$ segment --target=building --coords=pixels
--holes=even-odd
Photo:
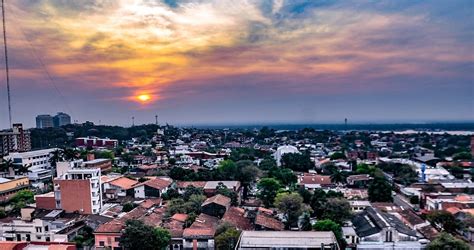
[[[298,149],[296,147],[289,145],[284,145],[286,146],[281,146],[277,148],[276,152],[274,153],[274,157],[276,161],[278,166],[281,166],[281,160],[283,155],[289,153],[299,153]]]
[[[78,229],[85,225],[81,221],[81,215],[75,214],[66,214],[61,210],[51,210],[37,209],[30,207],[21,209],[21,217],[0,222],[0,240],[5,241],[48,242],[69,242],[75,236],[77,231],[72,229]]]
[[[0,202],[4,202],[9,200],[11,198],[17,193],[22,190],[28,189],[29,187],[29,179],[26,177],[17,177],[19,178],[9,179],[0,177]]]
[[[220,194],[218,194],[209,198],[208,198],[202,203],[201,208],[202,213],[204,213],[208,215],[220,218],[222,218],[222,217],[230,207],[231,203],[231,199],[230,198]]]
[[[156,178],[138,184],[134,186],[134,197],[137,198],[161,197],[162,194],[167,192],[168,188],[172,185],[172,181],[168,179]]]
[[[43,128],[50,128],[54,127],[53,121],[53,117],[51,115],[47,114],[44,114],[36,116],[36,128],[42,129]]]
[[[218,218],[201,213],[196,219],[192,225],[188,228],[184,229],[183,234],[183,247],[185,250],[200,249],[204,249],[215,250],[214,240],[214,236],[218,225],[219,220]]]
[[[58,150],[55,148],[48,149],[38,150],[23,152],[13,152],[3,158],[7,159],[11,159],[15,165],[16,164],[21,165],[25,167],[39,168],[46,169],[50,169],[51,167],[49,160],[53,151]]]
[[[101,158],[103,159],[96,159],[88,161],[83,162],[82,167],[87,168],[100,168],[102,173],[110,172],[112,169],[112,161],[111,159],[107,159]]]
[[[114,148],[118,146],[118,140],[106,138],[102,138],[94,137],[90,136],[92,137],[84,137],[76,138],[75,143],[77,147],[81,147],[85,148],[89,147],[94,148]]]
[[[99,213],[102,207],[102,192],[100,176],[101,176],[101,172],[100,168],[92,169],[84,169],[81,168],[77,169],[71,169],[67,171],[62,175],[54,179],[54,188],[56,204],[56,209],[62,209],[69,213],[77,212],[81,214],[95,214]]]
[[[422,249],[422,245],[418,240],[417,232],[406,226],[396,215],[386,212],[382,212],[382,211],[372,207],[367,207],[363,212],[356,214],[352,220],[353,226],[357,236],[355,240],[357,243],[357,249]],[[349,237],[354,235],[344,235]],[[351,244],[354,240],[352,238]],[[345,231],[348,232],[347,228]]]
[[[71,124],[71,119],[70,115],[67,114],[62,112],[58,112],[53,118],[53,123],[54,127],[62,127],[62,126]]]
[[[312,190],[325,187],[329,187],[333,186],[333,184],[329,175],[318,175],[305,173],[303,177],[299,177],[298,184],[308,190]]]
[[[106,182],[104,182],[103,187],[104,192],[106,193],[107,198],[111,199],[115,199],[115,198],[127,196],[127,195],[132,196],[134,195],[134,186],[139,183],[138,181],[125,177],[122,176],[111,180]]]
[[[471,139],[471,144],[470,142],[471,146],[471,154],[474,159],[474,136],[472,136]]]
[[[22,166],[28,168],[29,172],[27,174],[31,184],[35,187],[42,187],[45,182],[50,182],[52,179],[51,165],[49,161],[52,152],[56,150],[55,148],[50,148],[52,149],[34,150],[36,151],[18,152],[11,153],[7,156],[3,158],[7,159],[11,159],[14,164]]]
[[[10,153],[15,152],[25,152],[31,150],[31,144],[30,131],[23,129],[23,124],[13,124],[13,127],[11,131],[7,130],[8,131],[0,131],[0,156],[4,156]]]
[[[238,242],[237,249],[241,250],[246,249],[258,249],[262,250],[281,249],[332,249],[337,250],[339,247],[335,236],[333,232],[320,231],[318,232],[296,231],[281,231],[277,232],[273,231],[243,231]]]

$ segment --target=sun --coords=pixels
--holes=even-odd
[[[140,94],[142,95],[138,95],[136,98],[141,102],[146,102],[150,101],[151,97],[150,95],[146,94]]]

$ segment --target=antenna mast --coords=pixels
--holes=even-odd
[[[9,69],[8,60],[7,45],[6,28],[5,9],[5,5],[4,0],[1,0],[2,15],[3,27],[3,34],[4,46],[5,60],[6,80],[7,87],[8,105],[9,123],[11,129],[12,127],[12,120],[11,101],[10,88]]]

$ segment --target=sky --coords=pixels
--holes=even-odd
[[[36,115],[66,112],[79,122],[92,121],[98,124],[131,125],[133,116],[136,124],[153,123],[157,114],[160,123],[191,125],[205,124],[284,123],[342,123],[346,117],[350,122],[414,122],[474,120],[474,2],[470,0],[430,1],[404,0],[393,1],[263,0],[41,0],[6,1],[6,10],[13,120],[32,128]],[[9,127],[4,66],[2,61],[0,104],[0,128]]]

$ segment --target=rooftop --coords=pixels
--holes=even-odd
[[[317,232],[291,231],[282,231],[278,232],[266,231],[243,231],[240,240],[240,246],[250,248],[273,248],[271,249],[280,248],[320,248],[322,244],[326,245],[337,244],[334,234],[331,232],[323,232],[325,231]]]

